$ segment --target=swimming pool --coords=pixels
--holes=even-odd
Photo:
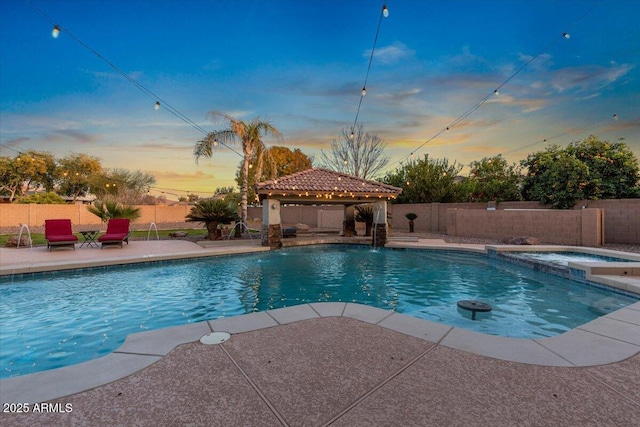
[[[588,286],[481,255],[449,251],[384,249],[372,252],[368,247],[338,245],[306,247],[239,256],[230,256],[122,267],[112,267],[26,277],[18,280],[3,279],[0,288],[0,311],[3,315],[0,330],[0,377],[4,378],[74,364],[102,356],[118,348],[130,333],[318,301],[357,302],[455,326],[492,334],[516,337],[539,337],[559,334],[638,300]],[[459,312],[456,303],[465,299],[481,300],[494,306],[489,316],[472,321],[468,313]]]

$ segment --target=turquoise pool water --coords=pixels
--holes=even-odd
[[[0,374],[2,378],[66,366],[103,356],[118,348],[130,333],[312,302],[327,301],[357,302],[484,333],[515,337],[541,337],[559,334],[638,300],[481,255],[457,252],[385,249],[374,251],[367,247],[337,245],[296,248],[249,255],[221,257],[137,266],[115,267],[43,275],[19,279],[3,278],[0,287]],[[472,321],[468,312],[459,311],[455,302],[464,299],[480,300],[494,306],[491,314]]]
[[[622,258],[577,252],[544,252],[529,251],[525,252],[505,252],[513,256],[520,257],[537,261],[547,262],[564,266],[568,266],[568,262],[631,262],[631,260]]]

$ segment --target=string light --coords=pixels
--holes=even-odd
[[[566,32],[564,34],[563,32],[563,37],[566,39],[570,39],[570,34]]]
[[[156,111],[159,110],[160,106],[161,105],[159,101],[156,101],[155,106],[154,104],[154,108]]]
[[[492,94],[487,95],[476,103],[444,129],[441,130],[414,149],[411,155],[418,150],[439,136],[444,132],[446,132],[452,127],[460,123],[468,117],[490,99],[491,95],[499,96],[499,90],[514,78],[532,62],[549,50],[551,46],[557,42],[557,37],[554,37],[547,45],[534,56],[527,61],[521,66],[501,84],[494,90]],[[597,6],[593,6],[578,18],[571,26],[572,27],[582,20],[587,15]],[[569,33],[565,32],[563,36],[566,40],[570,37]],[[402,159],[399,160],[387,166],[390,166],[396,163],[401,163]]]
[[[103,61],[127,80],[142,92],[149,97],[156,100],[155,106],[159,108],[161,100],[164,107],[164,109],[191,126],[205,135],[210,133],[204,129],[192,120],[156,95],[111,62],[105,57],[74,35],[65,28],[65,33],[73,40],[82,46]],[[27,3],[53,24],[52,37],[57,38],[61,30],[60,26],[56,24],[52,18],[36,5],[32,2]],[[224,143],[221,144],[236,154],[240,157],[244,157],[241,153]]]
[[[389,11],[385,3],[380,13],[379,21],[377,27],[373,45],[370,55],[366,74],[360,98],[352,128],[352,132],[350,138],[352,141],[354,138],[353,131],[356,127],[358,121],[359,115],[363,100],[366,94],[366,89],[369,75],[374,54],[376,47],[381,25],[383,17],[385,18],[389,16]]]
[[[618,119],[618,115],[616,114],[613,115],[613,120],[617,121]]]

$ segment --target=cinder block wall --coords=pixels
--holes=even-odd
[[[582,206],[589,208],[599,208],[604,210],[604,227],[605,241],[609,243],[636,244],[640,244],[640,199],[621,199],[617,200],[585,201],[576,205],[577,210]]]
[[[418,217],[415,222],[415,232],[434,232],[447,233],[449,225],[447,211],[452,208],[473,211],[495,213],[510,209],[521,209],[545,211],[545,207],[536,202],[504,202],[499,204],[496,211],[486,211],[486,203],[472,203],[450,204],[439,203],[425,204],[393,204],[389,205],[391,231],[409,232],[409,224],[404,215],[409,212],[417,213]],[[542,214],[535,221],[549,223],[549,228],[554,227],[556,213],[582,211],[582,207],[603,209],[603,217],[600,221],[606,243],[640,244],[640,199],[585,201],[577,203],[573,211],[565,211],[551,210],[551,216]],[[24,223],[31,227],[42,226],[45,219],[60,218],[69,218],[74,225],[100,225],[100,220],[86,210],[87,205],[46,205],[0,204],[0,227],[18,227]],[[166,206],[162,205],[140,205],[142,216],[133,224],[146,225],[152,222],[159,224],[175,222],[183,222],[190,209],[187,205]],[[284,206],[282,210],[282,224],[304,223],[313,228],[318,228],[318,210],[343,210],[343,206],[334,205],[324,206]],[[505,223],[486,223],[487,227],[509,229],[514,227],[507,218],[493,216],[493,220],[501,219]],[[262,207],[249,207],[249,219],[262,218]],[[472,237],[482,237],[485,230],[477,226]],[[335,226],[341,229],[341,224]],[[559,214],[558,218],[565,214]]]
[[[582,246],[601,246],[604,242],[604,236],[602,224],[603,213],[602,209],[594,209],[568,210],[497,210],[493,211],[485,210],[451,209],[447,210],[447,234],[453,236],[478,237],[496,239],[502,239],[517,236],[532,236],[537,238],[543,243]]]

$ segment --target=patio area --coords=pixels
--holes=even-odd
[[[252,425],[345,425],[495,425],[632,426],[640,424],[640,302],[557,337],[532,340],[488,336],[379,309],[351,303],[315,303],[130,335],[122,347],[106,357],[74,366],[0,381],[0,398],[4,407],[0,420],[3,426],[66,425]],[[206,249],[192,242],[175,241],[135,242],[123,248],[62,250],[49,252],[43,247],[20,250],[0,248],[0,272],[4,275],[51,269],[265,250],[255,242],[212,242]],[[213,330],[231,333],[229,341],[213,345],[202,344],[197,339]],[[29,413],[5,413],[15,404],[28,402]],[[421,241],[410,246],[447,247],[443,241]],[[465,245],[469,249],[481,251],[482,245]],[[51,403],[35,407],[36,401]]]

